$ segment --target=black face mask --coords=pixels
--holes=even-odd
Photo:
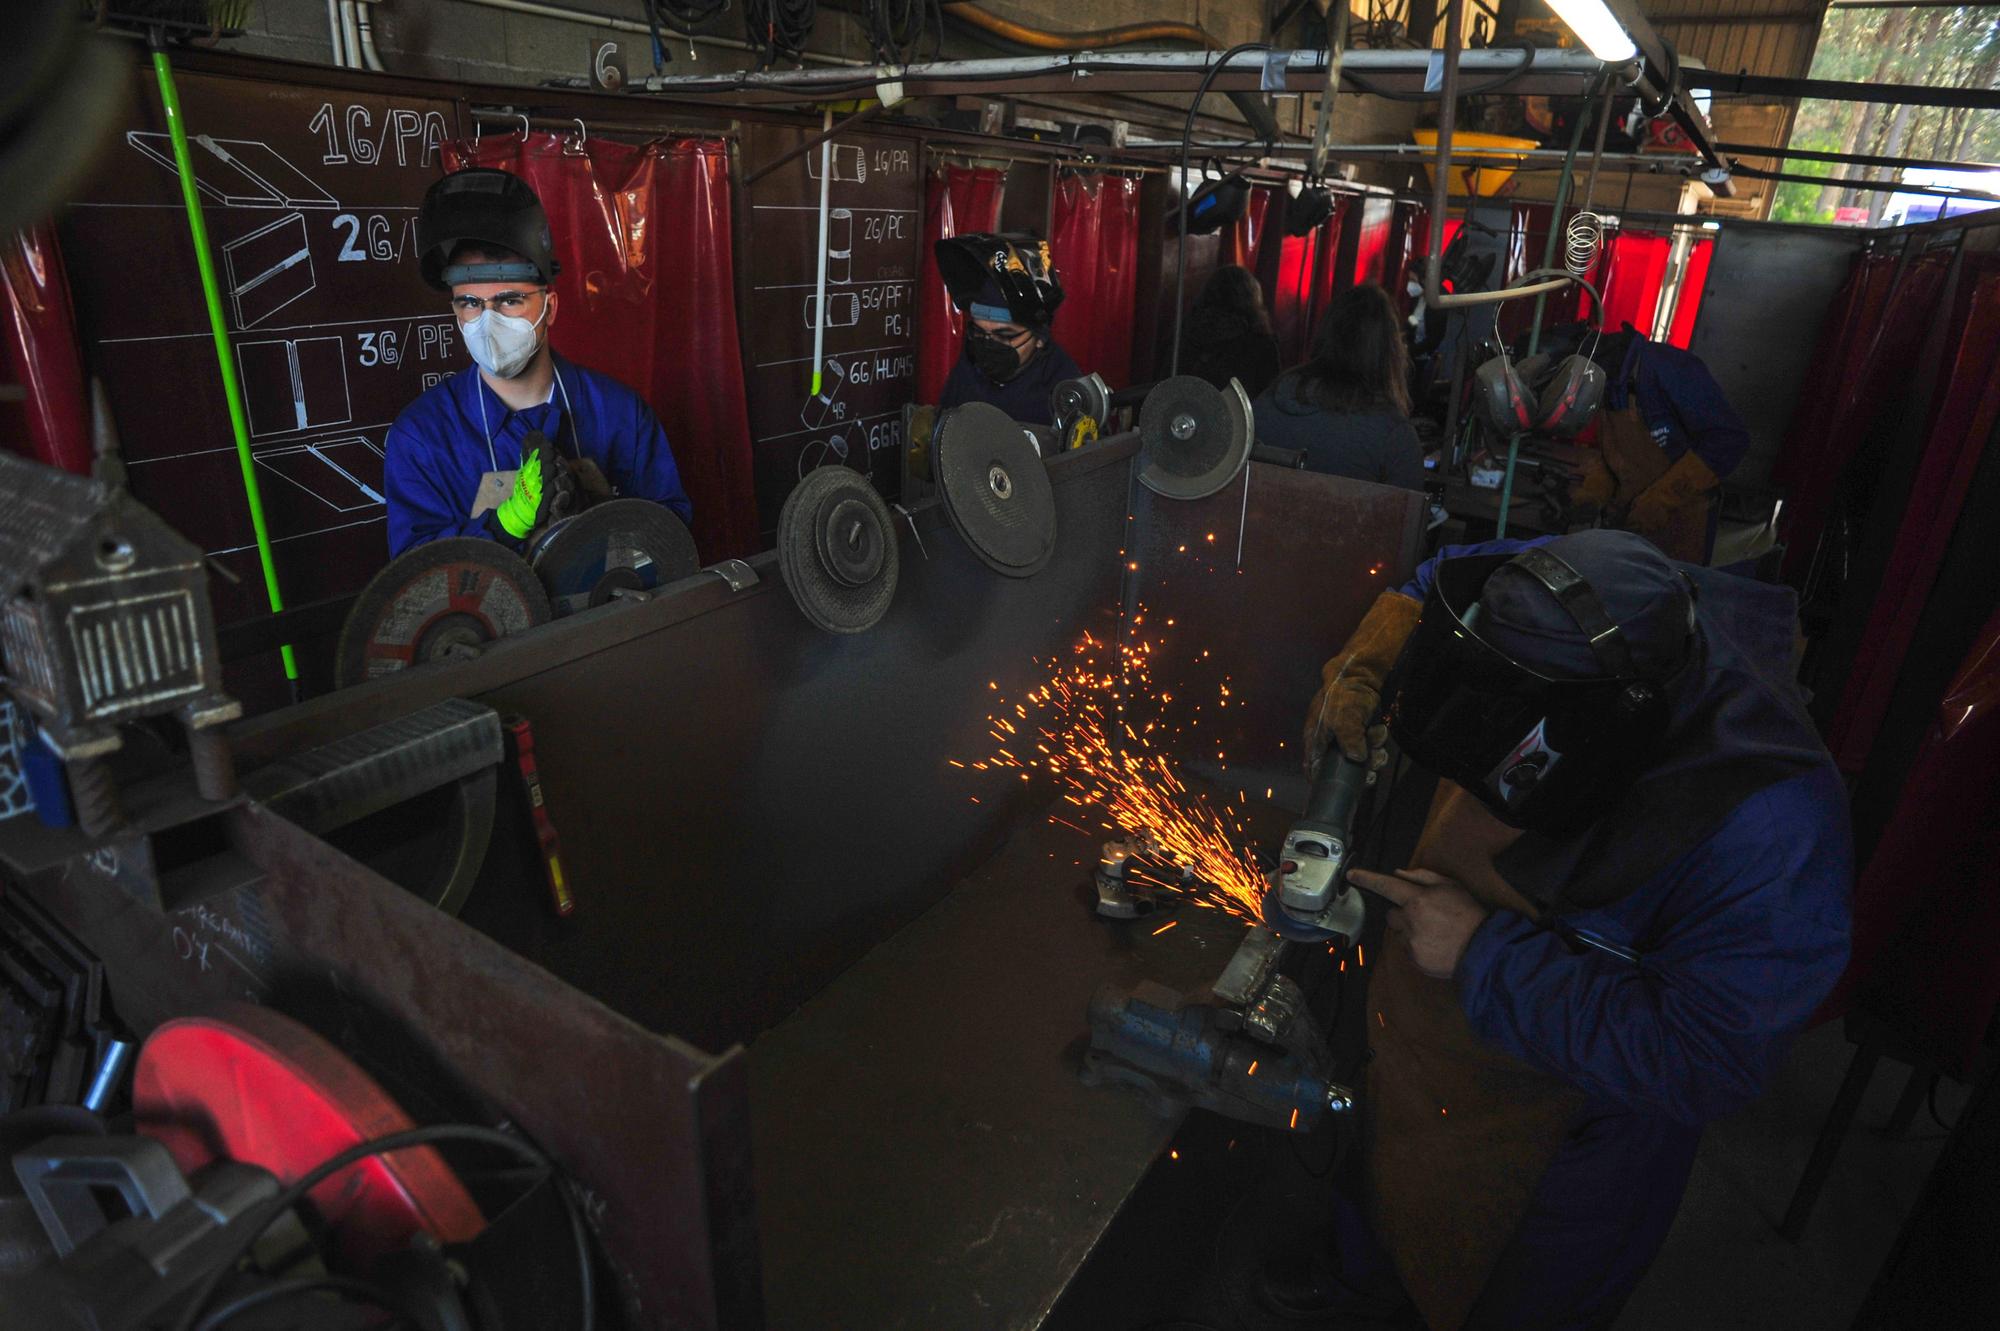
[[[967,331],[966,342],[967,351],[977,370],[996,383],[1005,384],[1018,375],[1025,366],[1015,346],[990,335],[975,327]]]

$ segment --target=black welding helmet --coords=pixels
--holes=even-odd
[[[550,285],[559,271],[546,214],[534,190],[520,177],[499,169],[474,167],[456,171],[435,182],[425,194],[417,223],[417,239],[422,277],[432,288],[447,292],[454,284],[476,282],[523,282]],[[460,245],[471,243],[521,256],[516,262],[451,265],[451,257]]]
[[[1048,242],[1028,234],[976,233],[940,239],[933,245],[939,271],[957,307],[976,318],[1012,323],[1038,331],[1047,329],[1063,299],[1063,288],[1051,259]]]
[[[1439,560],[1431,589],[1390,685],[1389,729],[1413,760],[1466,789],[1509,826],[1558,836],[1581,830],[1609,810],[1656,757],[1671,717],[1669,692],[1688,658],[1696,626],[1691,584],[1654,548],[1631,533],[1592,530],[1514,554],[1472,555]]]

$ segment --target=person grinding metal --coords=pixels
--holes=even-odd
[[[937,405],[940,411],[975,400],[992,404],[1022,424],[1047,426],[1053,422],[1052,392],[1058,383],[1082,376],[1072,357],[1051,339],[1050,325],[1065,293],[1050,259],[1048,243],[1030,235],[973,234],[942,239],[933,247],[940,273],[956,305],[968,315],[963,352],[947,378]]]
[[[1407,1296],[1431,1328],[1608,1328],[1658,1251],[1680,1202],[1703,1125],[1759,1098],[1789,1044],[1836,982],[1848,953],[1852,852],[1845,789],[1791,682],[1791,592],[1672,561],[1634,533],[1598,529],[1556,538],[1446,548],[1400,590],[1384,592],[1325,672],[1307,718],[1306,750],[1384,766],[1391,736],[1409,762],[1399,784],[1422,797],[1412,773],[1438,778],[1409,865],[1390,874],[1353,870],[1349,881],[1392,902],[1380,957],[1369,969],[1364,1207],[1336,1215],[1337,1248],[1266,1291],[1280,1309],[1398,1307]]]
[[[658,501],[686,523],[692,510],[668,442],[655,414],[633,389],[554,354],[549,339],[560,305],[552,286],[558,270],[546,215],[533,189],[516,175],[496,169],[468,168],[446,175],[427,191],[418,220],[417,242],[423,279],[446,294],[477,373],[458,372],[425,392],[400,414],[387,435],[385,465],[390,555],[445,536],[484,536],[517,546],[575,499],[577,489]]]

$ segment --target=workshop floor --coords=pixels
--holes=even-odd
[[[1764,1101],[1707,1132],[1681,1210],[1663,1251],[1616,1325],[1616,1331],[1732,1331],[1736,1328],[1842,1331],[1852,1322],[1942,1146],[1945,1132],[1921,1109],[1904,1140],[1886,1141],[1880,1132],[1904,1084],[1908,1069],[1886,1061],[1880,1065],[1800,1244],[1789,1244],[1775,1233],[1853,1051],[1836,1022],[1801,1038]],[[1251,1292],[1257,1253],[1312,1231],[1328,1208],[1321,1147],[1196,1114],[1180,1130],[1175,1160],[1156,1168],[1048,1321],[1043,1331],[1183,1331],[1272,1331],[1299,1327],[1261,1313]],[[1963,1088],[1947,1081],[1937,1094],[1938,1114],[1951,1123],[1967,1097]],[[1353,1324],[1329,1321],[1310,1324],[1334,1331]]]
[[[1880,1131],[1905,1083],[1907,1068],[1885,1061],[1878,1069],[1800,1243],[1792,1245],[1775,1233],[1854,1049],[1834,1022],[1800,1039],[1766,1099],[1706,1133],[1678,1219],[1659,1257],[1616,1325],[1616,1331],[1649,1331],[1785,1327],[1801,1331],[1837,1331],[1850,1325],[1943,1145],[1944,1130],[1922,1109],[1903,1140],[1885,1140]],[[1938,1114],[1951,1124],[1966,1098],[1965,1088],[1947,1080],[1937,1091]]]

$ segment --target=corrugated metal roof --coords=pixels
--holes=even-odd
[[[1712,69],[1784,77],[1807,77],[1826,6],[1826,0],[1648,0],[1644,7],[1656,29],[1684,55],[1696,58]]]

